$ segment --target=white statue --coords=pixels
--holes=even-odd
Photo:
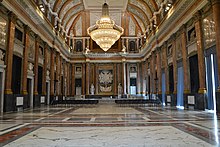
[[[118,85],[118,98],[121,98],[122,92],[122,87],[120,82]]]
[[[94,95],[95,89],[94,85],[92,84],[91,83],[90,91],[91,95]]]
[[[0,64],[4,64],[4,59],[3,61],[4,55],[4,54],[2,50],[0,50]]]

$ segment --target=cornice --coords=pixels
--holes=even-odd
[[[220,4],[220,0],[209,0],[209,3],[210,1],[212,5],[219,4]]]

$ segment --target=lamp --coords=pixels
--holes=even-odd
[[[108,4],[106,3],[104,3],[102,7],[102,16],[100,20],[96,21],[96,23],[94,26],[90,26],[87,30],[88,33],[91,37],[105,52],[110,49],[113,44],[119,39],[122,34],[123,34],[124,30],[122,27],[116,25],[114,21],[109,17],[109,13]]]

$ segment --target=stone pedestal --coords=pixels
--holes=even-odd
[[[177,104],[177,94],[173,94],[169,95],[171,96],[171,106],[176,106]]]
[[[28,95],[26,94],[25,96],[24,94],[22,95],[23,99],[23,109],[31,108],[30,107],[30,103],[29,100],[30,102]]]
[[[220,91],[219,91],[217,92],[216,93],[216,110],[218,114],[220,111]]]
[[[40,96],[38,95],[34,95],[33,99],[34,97],[33,106],[35,107],[39,107],[40,105]]]
[[[55,100],[55,96],[54,95],[50,95],[50,104],[53,104]]]
[[[195,95],[195,109],[200,110],[205,110],[206,106],[206,94],[204,93],[199,93]]]
[[[16,111],[16,106],[15,108],[16,103],[16,99],[15,99],[13,94],[5,94],[4,97],[4,106],[3,111],[5,112],[9,112]]]
[[[183,100],[184,104],[183,104],[185,109],[189,108],[188,107],[188,98],[189,94],[184,94],[183,96]]]
[[[158,97],[161,103],[162,103],[162,94],[158,94]]]

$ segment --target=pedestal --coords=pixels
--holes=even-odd
[[[218,114],[220,111],[220,91],[219,91],[217,92],[216,93],[216,110]]]
[[[171,94],[171,106],[176,106],[177,104],[177,94]]]
[[[206,106],[206,94],[204,93],[198,93],[197,95],[196,93],[195,107],[195,109],[200,110],[205,110]]]
[[[3,111],[5,112],[9,112],[16,111],[16,99],[15,99],[13,94],[5,94],[4,97],[4,104]]]
[[[34,107],[39,107],[40,105],[40,96],[38,95],[34,95],[34,99],[33,104]]]

